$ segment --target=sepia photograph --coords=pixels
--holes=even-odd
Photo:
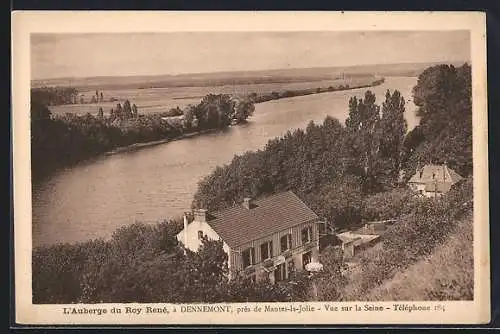
[[[29,65],[24,96],[27,136],[23,198],[28,199],[25,216],[15,221],[17,235],[27,247],[22,267],[29,277],[22,296],[32,307],[62,306],[54,313],[76,324],[85,316],[115,315],[121,317],[155,315],[169,324],[175,312],[189,318],[202,313],[227,313],[226,317],[257,313],[269,322],[285,313],[318,317],[322,323],[342,321],[342,312],[353,312],[350,317],[381,317],[384,311],[425,318],[431,313],[438,319],[451,302],[479,302],[488,315],[488,275],[479,286],[478,255],[484,271],[489,270],[487,200],[485,62],[472,54],[476,33],[470,27],[438,29],[444,15],[426,27],[419,15],[421,28],[397,28],[398,23],[383,29],[330,24],[324,28],[300,29],[299,19],[294,29],[249,29],[190,29],[188,19],[184,29],[128,30],[71,29],[33,29],[24,40],[29,50],[22,60]],[[226,13],[210,21],[238,18]],[[195,14],[183,14],[195,20]]]

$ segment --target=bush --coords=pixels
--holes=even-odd
[[[413,193],[409,190],[405,188],[395,188],[393,190],[372,195],[365,198],[363,202],[363,209],[361,215],[363,220],[371,221],[374,220],[382,220],[391,219],[412,212],[417,201]]]
[[[361,274],[359,275],[358,280],[348,287],[349,293],[346,293],[348,300],[364,300],[371,289],[381,285],[384,281],[393,277],[398,272],[402,271],[423,258],[428,256],[434,252],[436,248],[446,242],[451,234],[463,218],[472,214],[472,177],[453,188],[443,198],[433,199],[423,199],[418,201],[412,213],[392,227],[390,231],[381,236],[381,248],[363,253],[360,259]]]
[[[38,247],[33,250],[32,271],[33,303],[40,304],[73,303],[82,301],[91,302],[103,301],[118,302],[135,298],[154,299],[165,295],[158,294],[163,285],[171,286],[175,276],[166,274],[177,268],[180,254],[175,235],[179,230],[179,218],[169,222],[165,221],[152,226],[138,223],[118,229],[109,242],[100,239],[74,244],[62,244]],[[153,280],[148,281],[148,277]]]
[[[458,226],[448,240],[431,255],[419,261],[404,271],[397,273],[394,278],[369,292],[366,299],[380,301],[415,300],[473,300],[474,273],[473,266],[472,217],[466,217]]]

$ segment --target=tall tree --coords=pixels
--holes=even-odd
[[[132,110],[131,105],[129,100],[128,99],[124,102],[123,107],[123,115],[124,119],[127,119],[132,118],[133,114],[132,115]]]
[[[384,179],[386,186],[394,186],[398,180],[401,160],[402,148],[407,129],[407,124],[404,116],[405,110],[405,102],[399,91],[395,90],[392,94],[387,90],[384,101],[382,105],[382,115],[380,125],[381,134],[380,138],[379,155],[377,161],[379,169],[377,175],[379,180]]]
[[[116,106],[115,112],[116,118],[117,118],[121,120],[123,120],[124,116],[123,118],[123,109],[121,104],[119,102]]]
[[[135,103],[132,106],[132,113],[133,117],[137,117],[138,115],[138,109]]]
[[[374,190],[374,167],[379,148],[380,130],[379,132],[380,122],[380,107],[375,103],[376,97],[369,89],[365,94],[364,99],[351,98],[349,102],[349,114],[346,120],[346,126],[349,132],[350,142],[350,146],[351,164],[362,167],[365,180],[365,188],[368,192]]]
[[[452,65],[439,65],[428,68],[421,73],[413,90],[414,103],[418,108],[418,114],[421,118],[418,126],[409,133],[405,145],[405,157],[404,162],[407,176],[411,176],[417,166],[429,163],[446,163],[464,176],[472,172],[472,102],[471,79],[471,68],[467,63],[457,68]]]

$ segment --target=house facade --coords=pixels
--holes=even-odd
[[[408,186],[414,191],[421,195],[428,197],[437,197],[449,191],[454,184],[462,180],[462,177],[446,165],[434,165],[430,164],[423,167],[424,168],[417,169],[415,174],[410,179],[408,182]]]
[[[319,250],[319,217],[310,209],[292,192],[288,191],[254,201],[249,198],[245,198],[243,203],[227,209],[216,212],[210,212],[200,209],[194,211],[194,220],[190,223],[185,219],[183,230],[177,235],[177,239],[192,251],[196,251],[201,244],[203,236],[213,240],[223,240],[223,250],[228,254],[228,265],[231,277],[240,274],[255,281],[268,277],[273,283],[288,279],[292,271],[305,269],[306,263],[317,262]]]

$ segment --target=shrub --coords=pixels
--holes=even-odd
[[[449,239],[430,256],[420,260],[406,270],[397,273],[393,279],[367,293],[367,300],[387,301],[406,300],[473,300],[473,292],[474,272],[473,267],[472,216],[463,220],[453,232]]]
[[[365,198],[363,202],[363,209],[361,215],[364,220],[382,220],[395,218],[412,211],[416,202],[414,195],[411,191],[405,188],[395,188],[393,190],[372,195]]]
[[[382,236],[382,248],[364,253],[360,260],[361,273],[358,278],[359,280],[349,287],[346,299],[353,300],[364,300],[371,289],[381,285],[384,281],[393,277],[398,272],[402,271],[423,258],[431,254],[448,239],[453,230],[457,227],[460,221],[472,213],[471,203],[472,199],[472,177],[457,186],[441,198],[433,199],[423,199],[418,201],[412,213],[399,222],[387,233]]]

